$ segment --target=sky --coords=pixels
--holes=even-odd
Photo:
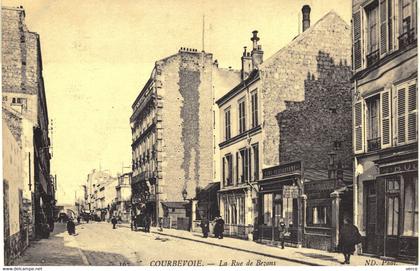
[[[301,8],[305,3],[311,6],[311,25],[332,9],[350,25],[351,16],[351,0],[243,0],[239,1],[213,0],[156,0],[152,1],[138,0],[3,0],[2,6],[23,6],[26,13],[26,24],[29,30],[40,34],[45,86],[49,119],[53,119],[52,150],[51,173],[57,175],[58,188],[57,193],[58,204],[73,204],[76,190],[81,191],[81,185],[86,182],[87,174],[96,168],[107,169],[115,175],[122,170],[122,166],[131,166],[131,133],[129,118],[132,112],[131,105],[150,76],[155,61],[177,53],[180,47],[202,49],[203,15],[204,19],[204,49],[217,59],[220,67],[240,69],[240,58],[244,46],[251,47],[251,32],[258,29],[265,60],[297,36],[301,27]]]

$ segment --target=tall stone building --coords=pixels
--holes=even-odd
[[[50,140],[48,135],[49,127],[47,105],[42,72],[42,61],[39,35],[28,30],[25,24],[25,12],[22,7],[16,8],[2,7],[2,100],[3,108],[9,108],[19,114],[24,123],[30,122],[29,128],[25,123],[22,127],[22,179],[24,183],[23,196],[24,202],[29,203],[29,208],[33,214],[32,225],[27,225],[30,234],[33,238],[46,236],[48,231],[53,229],[53,212],[55,204],[55,187],[50,172]],[[5,172],[8,167],[4,167]]]
[[[126,222],[130,221],[131,217],[131,178],[132,174],[131,172],[127,172],[118,176],[118,183],[116,187],[116,209],[115,211],[117,216],[121,217],[122,221]]]
[[[244,51],[242,58],[242,81],[216,102],[219,106],[221,123],[220,160],[223,169],[221,173],[220,208],[226,222],[227,234],[263,242],[277,242],[279,238],[279,221],[285,222],[291,234],[286,241],[293,245],[329,249],[334,248],[337,240],[339,218],[345,215],[339,212],[339,198],[347,189],[345,183],[351,184],[352,177],[351,134],[351,88],[350,81],[351,71],[349,66],[351,53],[350,27],[334,12],[329,12],[310,27],[309,5],[302,8],[303,16],[303,31],[287,45],[263,62],[263,53],[255,30],[251,39],[253,43],[252,52]],[[330,197],[336,191],[337,198]],[[351,217],[351,206],[347,205],[349,212]]]
[[[219,69],[211,54],[187,48],[181,48],[178,53],[156,62],[150,78],[138,95],[132,106],[133,113],[130,119],[132,134],[132,176],[133,210],[137,215],[148,213],[154,222],[164,215],[162,202],[185,203],[187,199],[194,199],[198,191],[209,183],[213,181],[213,156],[215,152],[213,130],[215,125],[213,101],[215,92],[222,86],[229,85],[231,86],[239,80],[239,74],[234,71]]]
[[[86,184],[84,186],[86,191],[84,204],[83,209],[84,213],[88,213],[92,215],[95,215],[102,220],[109,217],[111,206],[113,202],[116,198],[116,187],[118,183],[117,178],[113,177],[107,170],[101,170],[93,169],[87,176]]]
[[[417,1],[409,0],[369,1],[353,0],[353,83],[354,87],[353,112],[353,143],[355,157],[354,202],[355,206],[354,221],[361,231],[363,237],[362,252],[382,256],[414,260],[418,261],[418,92]]]

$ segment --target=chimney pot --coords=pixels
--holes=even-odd
[[[302,8],[302,30],[303,32],[309,28],[310,26],[310,15],[311,9],[309,5],[304,5]]]

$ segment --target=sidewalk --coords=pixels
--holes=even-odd
[[[200,233],[171,229],[163,229],[163,233],[156,228],[151,228],[151,232],[156,234],[178,238],[191,241],[204,243],[240,251],[252,253],[267,257],[275,258],[313,266],[332,266],[337,265],[341,266],[341,262],[343,262],[343,255],[339,253],[335,253],[326,251],[307,248],[298,248],[286,247],[283,251],[283,249],[250,241],[227,237],[220,239],[210,237],[204,239]],[[401,262],[387,261],[377,258],[358,255],[353,255],[351,258],[351,265],[354,266],[377,265],[385,265],[389,266],[396,265],[409,265],[411,264]]]
[[[80,266],[89,264],[85,256],[78,247],[77,243],[74,236],[70,236],[66,231],[66,225],[64,224],[56,223],[53,231],[48,239],[43,239],[36,241],[31,241],[29,247],[24,251],[22,256],[15,260],[11,265],[14,266],[49,266],[72,265]]]

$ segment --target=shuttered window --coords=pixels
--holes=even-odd
[[[406,102],[406,89],[404,88],[398,88],[397,91],[398,98],[397,99],[397,113],[398,139],[398,143],[404,143],[406,138],[406,110],[405,106]]]
[[[407,83],[397,86],[397,110],[396,114],[397,120],[397,143],[402,144],[409,143],[417,140],[417,90],[417,86],[415,80]]]
[[[230,108],[229,108],[227,109],[226,109],[224,113],[225,113],[225,140],[227,140],[231,138],[231,119]]]
[[[362,49],[361,38],[362,32],[361,34],[362,29],[361,24],[361,11],[359,11],[354,14],[353,15],[353,66],[354,70],[359,70],[362,66]]]
[[[364,147],[363,128],[363,101],[360,101],[355,103],[354,108],[354,147],[355,153],[360,153],[364,151]]]
[[[408,111],[407,109],[408,117],[407,124],[408,128],[407,135],[407,140],[409,141],[413,141],[417,139],[417,87],[415,83],[410,85],[409,84],[408,91]]]
[[[385,148],[391,146],[391,101],[390,97],[391,94],[389,89],[384,90],[386,91],[381,92],[381,136],[382,140],[381,144],[381,148]]]

